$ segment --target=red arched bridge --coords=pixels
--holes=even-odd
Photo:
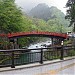
[[[47,37],[60,38],[65,39],[69,36],[67,34],[63,33],[50,32],[38,31],[33,31],[31,32],[20,32],[12,33],[4,34],[0,34],[0,36],[7,36],[9,38],[17,38],[25,36],[36,36]]]

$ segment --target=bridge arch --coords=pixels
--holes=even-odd
[[[27,37],[35,37],[33,36],[38,37],[47,37],[51,38],[52,42],[52,45],[54,45],[54,43],[55,39],[58,43],[59,41],[59,44],[61,44],[61,40],[62,41],[68,37],[68,35],[63,33],[51,32],[37,31],[33,31],[31,32],[20,32],[12,33],[4,34],[0,34],[1,38],[2,37],[6,36],[5,37],[7,36],[9,40],[9,42],[13,42],[13,46],[14,44],[13,48],[16,44],[17,45],[18,41],[17,42],[17,38],[24,37],[24,36]],[[16,46],[16,47],[17,47],[17,46]]]
[[[25,36],[37,36],[41,37],[39,36],[44,37],[48,37],[57,38],[66,39],[68,37],[67,34],[60,33],[52,32],[45,32],[41,31],[43,32],[37,31],[39,32],[35,31],[32,31],[34,32],[22,32],[12,33],[8,33],[7,36],[9,38],[17,38]]]

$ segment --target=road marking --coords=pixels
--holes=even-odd
[[[67,69],[75,65],[75,63],[72,63],[72,64],[62,67],[61,67],[58,69],[46,71],[47,72],[36,74],[37,75],[55,75],[59,73],[57,72],[63,71],[61,70]]]

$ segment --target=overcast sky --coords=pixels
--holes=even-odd
[[[69,0],[16,0],[16,3],[26,11],[27,11],[34,7],[38,4],[41,3],[45,3],[50,6],[55,6],[63,12],[66,13],[66,8],[64,8],[66,4],[66,2]]]

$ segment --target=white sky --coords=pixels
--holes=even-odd
[[[26,11],[32,8],[38,4],[41,3],[45,3],[50,6],[55,6],[63,12],[66,13],[66,8],[64,8],[66,4],[66,2],[69,0],[16,0],[16,3],[21,7],[25,9]]]

